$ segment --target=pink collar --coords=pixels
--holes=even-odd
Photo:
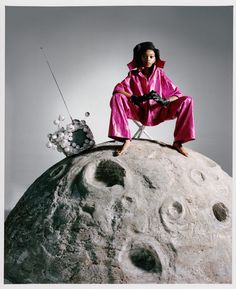
[[[134,59],[129,63],[127,65],[130,71],[136,68],[137,66],[136,62]],[[164,67],[166,61],[164,61],[160,59],[156,62],[156,66],[162,68]]]

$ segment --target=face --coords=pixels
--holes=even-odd
[[[149,49],[145,51],[141,57],[141,60],[144,67],[151,67],[156,61],[155,52],[153,50]]]

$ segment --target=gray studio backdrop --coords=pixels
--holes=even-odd
[[[91,115],[86,120],[93,132],[97,143],[108,141],[107,135],[110,113],[109,102],[114,85],[127,75],[128,71],[126,64],[132,59],[132,49],[138,43],[144,41],[153,41],[160,50],[162,59],[166,60],[165,71],[175,84],[179,86],[185,95],[192,96],[195,104],[196,140],[185,145],[215,160],[228,174],[232,175],[232,99],[233,7],[180,7],[176,6],[164,7],[159,6],[145,7],[113,7],[6,7],[6,75],[5,162],[5,210],[11,210],[28,187],[46,170],[64,157],[61,153],[46,148],[47,134],[57,129],[53,122],[60,113],[66,117],[65,124],[69,123],[70,120],[55,84],[40,50],[40,46],[44,47],[61,89],[65,97],[73,118],[84,119],[85,112],[89,111]],[[170,121],[155,127],[148,128],[148,132],[157,140],[172,143],[175,121]],[[131,123],[132,132],[135,132],[135,126]]]

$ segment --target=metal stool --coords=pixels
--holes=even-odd
[[[137,138],[139,139],[141,136],[143,132],[149,139],[153,140],[153,139],[145,130],[146,126],[143,125],[139,122],[135,120],[131,120],[138,126],[138,129],[134,135],[133,135],[132,139]]]

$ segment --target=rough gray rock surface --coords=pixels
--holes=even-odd
[[[187,158],[167,146],[154,141],[134,140],[128,152],[122,156],[114,157],[113,153],[117,143],[108,142],[80,155],[66,158],[49,169],[32,184],[8,216],[5,223],[5,283],[231,283],[231,211],[232,179],[212,160],[192,150]]]

